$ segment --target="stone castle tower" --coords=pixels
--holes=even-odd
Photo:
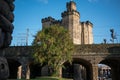
[[[45,27],[47,27],[54,24],[59,24],[63,26],[70,31],[70,36],[72,37],[74,45],[75,44],[93,44],[93,35],[92,31],[93,25],[90,21],[82,22],[80,22],[80,14],[77,10],[76,7],[76,3],[73,1],[69,1],[71,2],[67,2],[66,7],[68,9],[61,14],[62,18],[61,20],[55,20],[55,19],[51,17],[43,18],[42,21],[42,25],[43,29]]]

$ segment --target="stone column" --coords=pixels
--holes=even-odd
[[[26,78],[27,80],[30,79],[30,69],[29,65],[25,66],[27,67],[26,70],[27,68],[26,73]]]
[[[97,64],[93,64],[92,67],[92,77],[93,79],[91,80],[98,80],[98,65]]]
[[[22,66],[19,66],[18,69],[17,75],[17,79],[21,79],[22,75]]]

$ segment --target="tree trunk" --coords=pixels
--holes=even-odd
[[[62,67],[60,67],[59,70],[59,77],[62,78]]]

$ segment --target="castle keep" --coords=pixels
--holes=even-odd
[[[72,37],[74,45],[75,44],[93,44],[93,35],[92,31],[93,25],[90,21],[82,22],[80,20],[80,14],[77,10],[76,7],[76,3],[73,1],[69,1],[71,2],[67,2],[66,6],[67,10],[61,13],[61,15],[62,19],[60,20],[55,20],[55,19],[51,17],[43,18],[42,21],[42,27],[44,28],[54,24],[59,24],[63,26],[70,31],[70,36]]]

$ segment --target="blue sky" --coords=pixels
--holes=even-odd
[[[14,5],[15,3],[15,9],[14,11],[15,19],[13,23],[15,27],[14,29],[13,36],[12,44],[10,45],[24,45],[26,42],[26,35],[27,29],[29,29],[29,33],[28,40],[29,45],[30,45],[34,37],[32,36],[34,35],[38,32],[37,31],[41,30],[42,25],[41,24],[41,19],[46,17],[51,16],[56,19],[61,19],[61,13],[66,10],[66,2],[68,2],[71,0],[15,0]],[[112,28],[114,29],[117,35],[120,35],[120,0],[74,0],[76,3],[77,9],[80,13],[80,21],[86,21],[88,20],[92,22],[93,24],[94,44],[95,43],[102,43],[104,38],[107,39],[107,42],[110,43],[110,31],[108,31]],[[120,36],[117,36],[118,40],[119,43],[120,41]]]

